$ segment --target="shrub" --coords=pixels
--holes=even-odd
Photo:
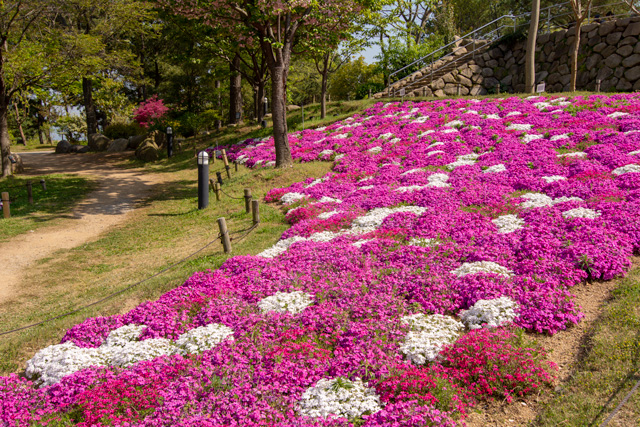
[[[158,99],[157,96],[153,96],[139,105],[134,112],[134,119],[138,124],[146,129],[150,130],[163,129],[164,125],[169,109],[164,104],[162,99]]]
[[[114,123],[105,127],[104,131],[104,135],[111,139],[127,138],[131,136],[139,135],[144,133],[144,129],[136,123]]]

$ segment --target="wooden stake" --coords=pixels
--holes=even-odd
[[[234,161],[234,164],[235,172],[238,172],[238,163]]]
[[[7,192],[3,192],[2,191],[1,196],[3,207],[3,214],[4,218],[10,218],[10,204],[9,193]]]
[[[47,190],[46,186],[46,182],[45,179],[41,179],[40,182],[41,186],[42,184],[43,191],[46,191]]]
[[[259,201],[257,200],[252,200],[251,203],[252,212],[253,220],[253,225],[255,225],[259,224],[260,220],[259,211]]]
[[[228,179],[230,179],[231,178],[230,173],[230,168],[225,148],[221,150],[223,160],[227,175]]]
[[[33,204],[34,203],[33,196],[32,185],[31,181],[27,181],[26,186],[27,187],[28,199],[29,204]]]
[[[251,205],[252,197],[251,190],[249,189],[244,189],[245,207],[246,213],[250,213],[251,211]]]
[[[219,227],[221,237],[221,241],[223,246],[224,253],[230,253],[232,249],[226,224],[226,221],[224,217],[222,217],[217,220]]]
[[[214,184],[214,189],[216,197],[216,200],[219,201],[221,200],[220,191],[220,184],[216,182]]]

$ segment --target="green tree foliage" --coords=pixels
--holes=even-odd
[[[329,83],[329,93],[333,100],[339,100],[356,99],[358,93],[358,89],[366,85],[368,94],[368,84],[373,83],[382,83],[382,76],[378,71],[376,65],[372,64],[366,64],[362,56],[343,65],[333,76]]]

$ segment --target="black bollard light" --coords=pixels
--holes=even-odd
[[[208,207],[209,201],[209,157],[206,151],[201,151],[198,155],[197,159],[198,165],[198,209],[203,209]]]
[[[221,185],[223,184],[222,175],[222,173],[220,172],[216,172],[217,180],[217,182]]]
[[[171,126],[166,128],[167,140],[167,152],[168,158],[171,158],[173,153],[173,134]]]
[[[266,120],[264,117],[265,116],[266,116],[268,108],[268,100],[266,96],[263,100],[263,104],[264,110],[263,114],[263,119],[261,123],[262,128],[266,128],[267,124]]]

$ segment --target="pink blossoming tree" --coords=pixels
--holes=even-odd
[[[239,42],[246,45],[259,44],[268,66],[271,78],[273,131],[276,159],[276,167],[290,167],[293,162],[287,135],[286,108],[286,86],[291,57],[295,46],[308,47],[311,43],[319,45],[336,43],[335,34],[340,34],[342,29],[348,27],[350,20],[363,10],[372,7],[371,0],[324,0],[320,1],[302,0],[242,0],[238,1],[216,0],[160,0],[168,9],[191,18],[199,18],[212,27],[223,27],[233,34]]]
[[[141,126],[147,129],[160,125],[162,121],[166,116],[169,110],[169,108],[165,106],[162,99],[158,99],[157,96],[153,96],[140,104],[134,112],[134,120]]]

